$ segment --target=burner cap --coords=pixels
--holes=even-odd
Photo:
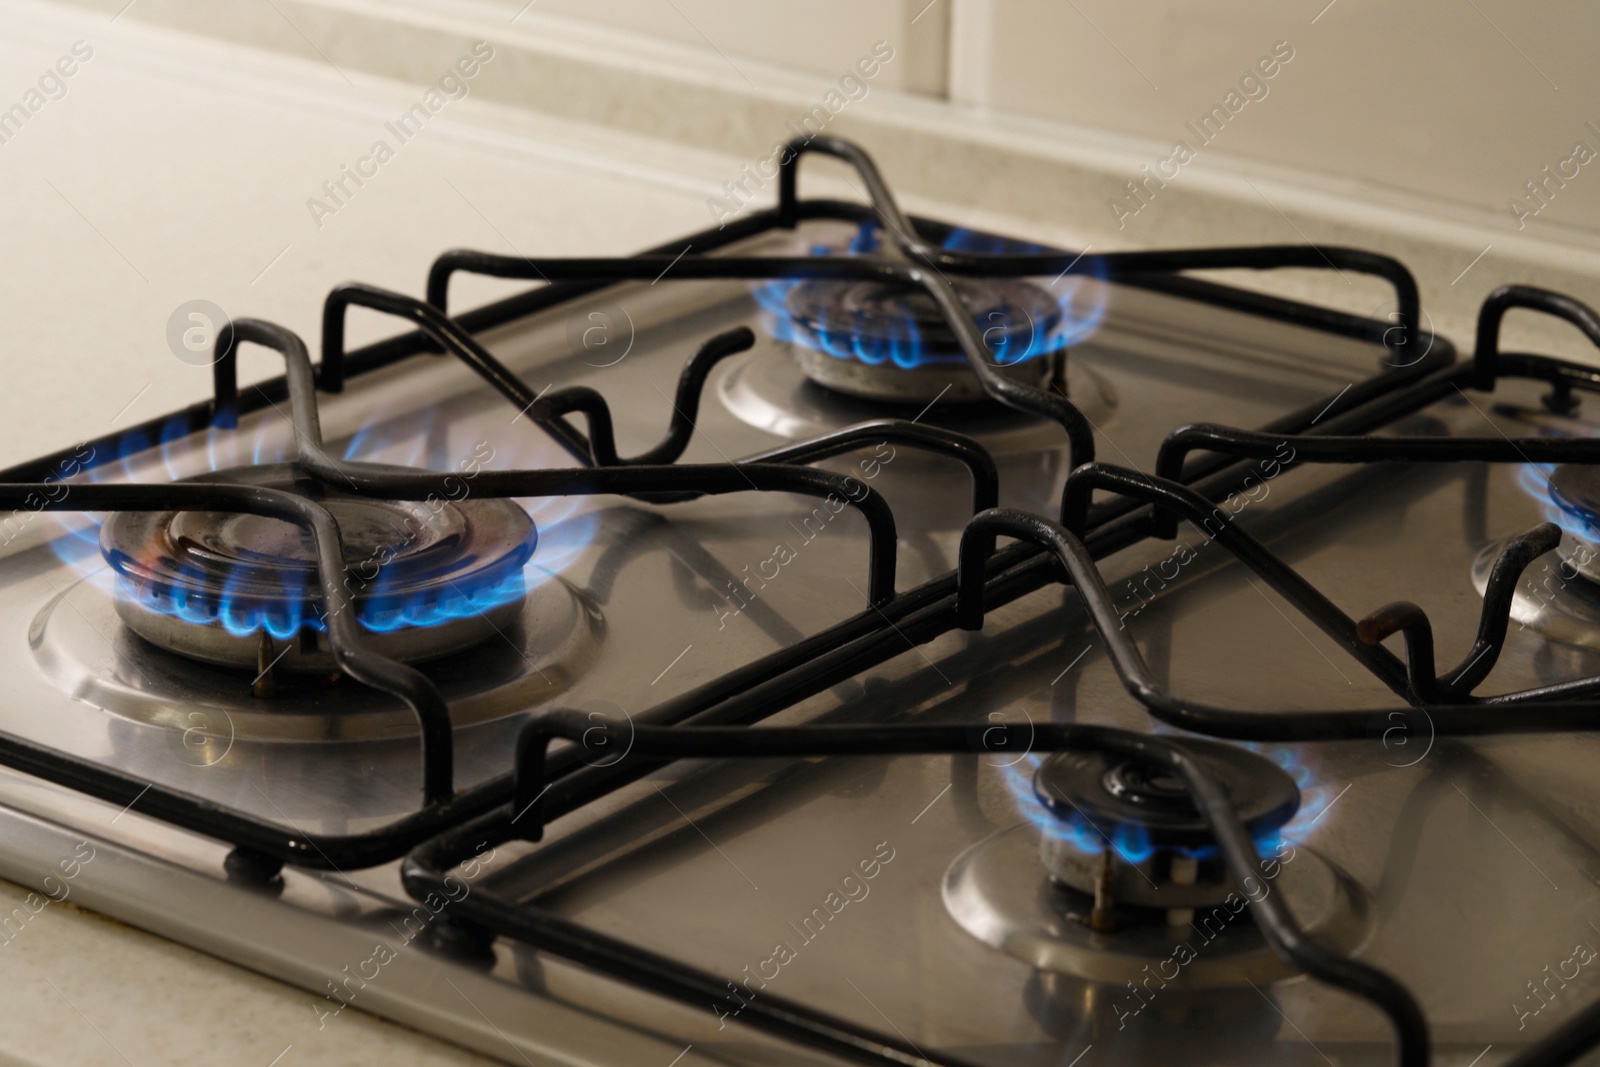
[[[1128,831],[1148,846],[1199,849],[1214,845],[1213,836],[1182,783],[1175,777],[1122,758],[1101,752],[1060,752],[1042,763],[1035,777],[1035,793],[1043,805],[1062,822],[1119,842]],[[1283,826],[1299,807],[1299,790],[1293,778],[1271,760],[1240,747],[1213,741],[1186,739],[1174,742],[1194,755],[1222,786],[1247,830],[1258,836]]]
[[[782,302],[780,334],[794,343],[794,356],[808,377],[824,387],[862,398],[910,403],[935,399],[973,401],[987,398],[975,374],[968,365],[955,335],[929,294],[897,284],[867,280],[810,279],[789,283]],[[1035,386],[1049,382],[1060,362],[1061,354],[1046,351],[1065,314],[1051,293],[1026,280],[958,277],[951,281],[991,349],[991,365],[1004,375]]]
[[[337,670],[327,639],[311,537],[294,524],[262,516],[204,512],[117,512],[101,528],[101,551],[117,576],[118,614],[131,630],[157,645],[208,663],[258,670],[264,656],[279,669]],[[338,521],[355,613],[373,648],[400,660],[420,661],[459,651],[513,623],[524,591],[522,569],[532,556],[537,537],[531,518],[511,500],[475,498],[399,502],[354,496],[308,478],[291,463],[238,468],[205,474],[184,481],[241,484],[292,492],[318,500]],[[372,465],[378,472],[404,469]]]

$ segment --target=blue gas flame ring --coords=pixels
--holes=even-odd
[[[1099,899],[1102,889],[1117,906],[1151,909],[1187,908],[1217,904],[1238,887],[1234,886],[1209,828],[1180,780],[1168,772],[1100,752],[1061,752],[1043,761],[1034,775],[1031,800],[1043,816],[1040,856],[1054,883]],[[1240,819],[1258,841],[1273,838],[1295,814],[1301,800],[1296,780],[1274,760],[1237,746],[1185,738],[1180,742],[1221,784]]]
[[[908,370],[929,364],[962,364],[966,359],[954,333],[929,294],[900,285],[872,280],[809,279],[786,285],[778,335],[840,359],[852,359],[869,366],[890,365]],[[997,367],[1021,363],[1059,349],[1063,311],[1049,293],[1030,282],[1019,280],[988,280],[958,277],[951,283],[969,308]]]
[[[1600,471],[1586,464],[1566,464],[1528,463],[1520,466],[1517,472],[1517,484],[1531,497],[1542,502],[1544,518],[1562,529],[1562,536],[1556,550],[1563,563],[1591,582],[1600,582]]]
[[[965,358],[955,336],[929,294],[901,285],[879,281],[779,278],[756,286],[752,294],[765,312],[764,325],[773,338],[874,367],[913,369],[931,364],[960,364]],[[997,366],[1013,366],[1060,350],[1095,333],[1104,318],[1109,289],[1100,273],[1064,274],[1046,283],[1010,278],[952,277],[952,284],[968,306]],[[1044,252],[1044,247],[956,230],[944,243],[949,249],[991,253]],[[876,224],[867,221],[844,248],[821,244],[811,247],[813,256],[860,255],[878,250]]]
[[[250,667],[258,662],[261,638],[291,643],[281,664],[286,669],[325,670],[334,665],[325,641],[327,608],[317,579],[310,537],[291,524],[256,516],[171,511],[117,513],[101,528],[100,551],[115,574],[119,616],[137,633],[156,644],[207,662]],[[339,521],[347,571],[345,580],[358,622],[391,656],[420,661],[457,651],[512,623],[526,590],[524,569],[533,558],[538,534],[529,516],[512,501],[470,497],[470,480],[455,480],[464,490],[458,499],[403,502],[372,500],[317,487],[315,496]],[[193,479],[259,485],[282,490],[311,492],[291,465],[276,464],[223,471]]]
[[[1545,516],[1571,535],[1592,544],[1600,544],[1600,472],[1591,466],[1579,464],[1526,464],[1520,473],[1519,481],[1527,491],[1537,499],[1541,497],[1548,501]]]
[[[1034,777],[1033,790],[1038,801],[1063,827],[1062,837],[1081,844],[1086,853],[1099,853],[1109,846],[1130,862],[1147,861],[1158,848],[1180,849],[1192,855],[1205,855],[1215,848],[1211,833],[1180,781],[1133,763],[1098,752],[1062,752],[1045,760]],[[1294,777],[1272,760],[1234,745],[1186,738],[1180,743],[1220,780],[1245,827],[1258,839],[1273,834],[1293,817],[1300,804],[1300,792]]]

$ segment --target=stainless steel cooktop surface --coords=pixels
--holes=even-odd
[[[1389,1062],[1394,1032],[1372,1005],[1295,973],[1242,915],[1248,898],[1276,893],[1315,941],[1388,971],[1419,999],[1440,1063],[1498,1063],[1598,996],[1600,742],[1583,734],[1446,738],[1408,718],[1349,741],[1236,745],[1240,779],[1293,798],[1258,836],[1261,880],[1225,895],[1215,852],[1079,824],[1036,785],[1049,756],[1014,743],[971,754],[677,761],[551,822],[545,841],[489,844],[460,873],[461,894],[520,901],[727,979],[727,994],[690,1007],[508,939],[455,951],[428,933],[441,911],[402,889],[399,863],[318,871],[292,865],[267,887],[225,872],[227,844],[173,827],[138,799],[124,808],[10,769],[0,773],[0,874],[45,890],[83,841],[94,853],[72,876],[75,901],[305,988],[308,1030],[337,1025],[344,1011],[377,1012],[511,1063],[817,1062],[819,1055],[742,1024],[745,1005],[778,995],[901,1039],[931,1059],[1003,1065]],[[367,588],[366,631],[435,682],[455,722],[455,786],[466,790],[506,773],[528,716],[561,706],[616,724],[873,608],[867,524],[848,501],[753,490],[677,502],[611,494],[519,499],[531,532],[473,492],[491,472],[573,464],[539,424],[457,360],[423,354],[317,396],[326,452],[347,460],[450,473],[459,491],[368,517],[360,500],[339,503],[342,529],[414,519],[428,530],[405,588]],[[338,674],[321,631],[239,579],[213,603],[177,583],[139,600],[138,566],[182,576],[247,557],[253,582],[304,583],[315,558],[296,538],[188,516],[114,531],[105,515],[40,509],[13,515],[0,564],[0,730],[307,835],[364,834],[414,813],[422,802],[416,718],[399,700]],[[934,359],[906,386],[912,330],[829,351],[864,316],[899,314],[864,297],[843,311],[802,311],[788,284],[666,278],[586,294],[478,337],[535,395],[585,385],[609,402],[621,456],[643,453],[679,418],[693,425],[684,463],[721,464],[880,417],[965,433],[995,457],[1001,506],[1055,517],[1070,462],[1059,426],[961,396],[962,370]],[[1290,442],[1219,508],[1355,619],[1402,600],[1426,609],[1440,659],[1454,663],[1477,639],[1486,575],[1503,543],[1553,515],[1549,464],[1471,462],[1298,465]],[[1102,461],[1152,472],[1166,435],[1190,422],[1252,428],[1339,397],[1393,357],[1385,346],[1161,292],[1073,276],[1074,296],[1046,299],[1043,312],[1093,317],[1044,371],[1019,360],[1005,372],[1065,393],[1091,422]],[[1181,523],[1174,539],[1143,539],[1099,561],[1120,617],[1162,687],[1186,699],[1270,713],[1394,707],[1396,694],[1216,541],[1204,524]],[[1053,583],[989,611],[981,631],[946,631],[794,703],[771,723],[1081,723],[1180,737],[1130,697],[1075,588]],[[814,464],[876,491],[893,507],[899,591],[953,571],[975,495],[961,463],[884,437]],[[1527,566],[1485,694],[1547,686],[1600,673],[1600,601],[1567,546]],[[166,482],[295,459],[288,400],[267,403],[232,427],[125,437],[113,457],[83,453],[60,485]],[[1380,430],[1386,436],[1593,436],[1593,402],[1561,415],[1540,404],[1545,385],[1503,381],[1491,395],[1456,391]],[[1152,809],[1173,804],[1173,782],[1110,764],[1075,768],[1074,787]],[[674,408],[683,363],[710,337],[745,325],[755,344],[715,366],[692,413]],[[820,221],[746,240],[728,253],[766,256],[861,239],[847,223]],[[1089,909],[1117,876],[1140,918],[1098,919]],[[1036,293],[966,293],[1016,308]],[[346,544],[347,568],[371,556]]]

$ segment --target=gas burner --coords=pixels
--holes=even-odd
[[[1224,789],[1237,816],[1256,839],[1263,858],[1257,875],[1238,886],[1226,869],[1207,826],[1178,779],[1104,752],[1061,752],[1042,762],[1034,778],[1033,793],[1044,809],[1038,819],[994,834],[963,852],[947,871],[942,894],[949,912],[969,933],[1038,969],[1101,982],[1134,982],[1164,962],[1175,972],[1164,977],[1194,989],[1279,980],[1295,973],[1272,952],[1256,926],[1244,916],[1249,900],[1271,892],[1288,893],[1301,924],[1324,945],[1351,952],[1366,937],[1370,925],[1362,895],[1348,877],[1306,847],[1277,840],[1277,832],[1297,811],[1301,797],[1293,779],[1269,759],[1228,744],[1187,738],[1180,742]]]
[[[1590,465],[1574,464],[1545,465],[1528,463],[1518,469],[1516,481],[1523,490],[1543,505],[1544,517],[1562,529],[1556,549],[1529,563],[1516,586],[1510,612],[1511,619],[1562,644],[1590,650],[1600,650],[1600,472]],[[1485,592],[1493,568],[1507,542],[1503,540],[1487,544],[1472,562],[1471,579],[1480,596]]]
[[[1284,843],[1263,853],[1258,876],[1245,889],[1228,892],[1217,904],[1195,909],[1183,925],[1173,925],[1173,909],[1122,908],[1115,929],[1097,930],[1086,920],[1095,898],[1038,875],[1039,829],[1025,822],[991,835],[961,853],[946,871],[941,893],[947,910],[963,929],[987,944],[1039,970],[1120,986],[1158,973],[1169,983],[1186,989],[1211,988],[1277,981],[1299,973],[1275,954],[1247,913],[1249,900],[1270,893],[1284,893],[1302,929],[1327,950],[1348,954],[1357,950],[1371,932],[1372,920],[1365,896],[1350,877],[1305,845]]]
[[[1101,752],[1060,752],[1042,763],[1034,779],[1034,794],[1060,825],[1060,834],[1047,831],[1041,838],[1041,855],[1050,878],[1095,899],[1090,919],[1098,929],[1110,929],[1118,910],[1129,908],[1173,909],[1172,925],[1186,925],[1194,908],[1221,904],[1237,887],[1226,870],[1211,833],[1182,783],[1173,776]],[[1225,743],[1185,739],[1182,744],[1223,786],[1242,823],[1260,841],[1292,819],[1301,797],[1294,779],[1270,759]]]
[[[1592,582],[1600,583],[1600,470],[1591,465],[1563,464],[1555,467],[1548,476],[1547,492],[1550,500],[1561,512],[1559,524],[1563,532],[1557,551],[1575,573]]]
[[[934,400],[975,402],[987,399],[976,373],[969,367],[953,331],[928,293],[871,280],[810,279],[788,285],[782,301],[780,337],[791,342],[792,355],[808,378],[826,388],[859,398],[904,403],[928,403]],[[1064,374],[1065,350],[1047,350],[1066,312],[1045,289],[1025,280],[953,278],[954,289],[970,310],[992,353],[990,365],[1001,374],[1025,384],[1046,387]]]
[[[806,379],[831,392],[853,398],[923,407],[933,401],[976,405],[990,402],[945,316],[929,293],[894,282],[869,279],[777,279],[754,287],[772,336],[787,346]],[[995,372],[1029,386],[1066,388],[1066,346],[1093,334],[1103,318],[1109,290],[1102,277],[1077,274],[1055,278],[1048,286],[1022,278],[955,276],[949,280],[974,321],[988,350],[983,356]],[[801,253],[816,256],[853,256],[877,252],[881,239],[875,222],[864,222],[848,237],[809,245]],[[1042,252],[1042,246],[1010,242],[975,241],[966,231],[952,231],[945,247],[967,252]]]
[[[108,518],[101,530],[101,551],[117,577],[116,613],[128,628],[150,643],[192,659],[247,670],[337,671],[329,646],[310,537],[293,524],[260,516],[196,512],[119,512]],[[510,500],[473,498],[402,502],[356,497],[307,478],[291,464],[269,464],[206,473],[185,481],[223,482],[283,490],[313,498],[332,513],[338,522],[356,614],[373,649],[401,661],[418,662],[457,652],[496,634],[518,619],[524,591],[523,572],[538,540],[532,519]]]
[[[1514,591],[1510,613],[1511,619],[1556,641],[1579,648],[1600,651],[1600,579],[1592,579],[1580,565],[1582,561],[1595,559],[1592,553],[1600,549],[1585,549],[1583,540],[1564,529],[1557,549],[1531,562]],[[1485,590],[1494,566],[1506,543],[1502,540],[1487,544],[1473,561],[1470,578],[1481,596]]]

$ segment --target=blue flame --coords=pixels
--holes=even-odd
[[[1052,352],[1084,340],[1098,330],[1105,316],[1109,295],[1107,272],[1098,259],[1090,259],[1086,265],[1087,272],[1068,274],[1065,270],[1044,286],[1055,297],[1061,314],[1058,320],[1047,332],[1035,329],[1028,349],[1019,355],[1005,356],[997,352],[997,363],[1019,362]],[[989,254],[1068,254],[1061,250],[1038,244],[958,228],[951,231],[943,243],[946,250]]]
[[[1022,759],[1001,766],[1002,779],[1007,786],[1020,813],[1044,836],[1068,842],[1085,854],[1099,855],[1111,841],[1077,812],[1070,819],[1061,819],[1044,806],[1034,791],[1034,778],[1042,762],[1039,755],[1030,753]]]
[[[51,548],[60,560],[76,571],[96,569],[100,560],[99,535],[99,523],[94,521],[84,522],[75,522],[68,520],[58,520],[65,529],[64,534],[51,541]]]
[[[100,515],[53,511],[62,531],[50,544],[60,561],[111,595],[138,604],[142,609],[199,625],[218,625],[240,638],[261,632],[284,641],[303,631],[326,632],[326,613],[308,572],[277,571],[280,595],[263,596],[259,583],[252,586],[241,571],[227,578],[219,595],[205,589],[197,571],[176,570],[166,577],[128,578],[106,562],[100,547]],[[383,633],[438,625],[520,600],[532,589],[559,576],[593,541],[597,522],[586,497],[563,497],[518,502],[532,515],[538,531],[537,546],[531,543],[477,582],[399,596],[386,593],[384,567],[361,594],[358,621],[365,630]],[[204,433],[187,433],[184,422],[175,419],[162,426],[157,442],[134,430],[123,435],[105,461],[72,479],[93,482],[160,482],[163,475],[173,480],[253,462],[274,462],[286,455],[290,430],[281,420],[261,419],[254,432],[211,428]],[[343,449],[346,458],[413,466],[424,454],[448,470],[448,434],[438,433],[433,411],[392,420],[370,419]],[[519,456],[502,447],[485,467],[552,467],[560,462],[553,445],[535,433],[517,434]]]
[[[516,567],[497,580],[489,580],[463,590],[454,585],[425,597],[396,598],[380,596],[364,604],[358,619],[366,628],[375,632],[392,632],[407,628],[424,628],[455,619],[470,617],[521,599],[527,591],[521,567],[525,559],[516,561]],[[527,558],[533,554],[530,547]]]
[[[980,254],[1022,254],[1029,255],[1051,253],[1062,251],[1039,244],[957,227],[950,232],[942,243],[944,250]]]
[[[1258,850],[1264,854],[1279,851],[1283,840],[1302,844],[1311,836],[1313,829],[1338,795],[1330,786],[1317,780],[1316,770],[1303,746],[1301,750],[1288,747],[1267,748],[1255,743],[1245,743],[1241,746],[1266,756],[1291,775],[1300,791],[1300,804],[1294,816],[1283,827],[1256,835]]]
[[[1114,848],[1121,857],[1131,863],[1143,863],[1155,854],[1155,849],[1150,840],[1148,830],[1141,825],[1129,823],[1116,827],[1112,835]]]
[[[1600,542],[1600,528],[1593,523],[1590,516],[1560,500],[1553,491],[1549,480],[1555,469],[1555,464],[1539,463],[1525,463],[1517,468],[1516,479],[1518,486],[1531,497],[1541,503],[1544,518],[1568,533],[1587,542]]]
[[[282,641],[304,630],[326,632],[326,610],[316,592],[307,588],[304,575],[280,572],[283,587],[276,596],[264,597],[234,576],[225,581],[220,597],[202,588],[202,577],[195,571],[180,567],[170,580],[134,580],[118,575],[115,587],[118,595],[153,613],[175,617],[195,625],[219,624],[233,636],[243,637],[263,631]],[[523,568],[534,553],[531,544],[523,554],[509,558],[506,570],[469,587],[456,584],[403,597],[378,594],[360,602],[356,620],[369,632],[389,633],[408,628],[424,628],[475,615],[521,599],[527,591]],[[77,534],[59,540],[78,540]]]
[[[181,417],[175,416],[164,424],[160,434],[160,451],[163,464],[170,478],[176,480],[184,476],[179,469],[182,443],[188,435],[187,421]]]
[[[1144,827],[1133,823],[1099,828],[1077,810],[1065,820],[1044,806],[1035,792],[1034,779],[1043,759],[1033,752],[1023,759],[1001,768],[1003,779],[1019,813],[1043,835],[1068,843],[1085,855],[1100,855],[1109,846],[1130,863],[1143,863],[1158,852]],[[1281,828],[1260,831],[1253,835],[1258,852],[1264,856],[1280,852],[1283,840],[1304,843],[1336,795],[1330,788],[1317,782],[1315,772],[1302,753],[1286,747],[1267,749],[1249,742],[1241,746],[1270,758],[1293,777],[1301,793],[1301,805],[1292,819]],[[1218,855],[1219,849],[1214,845],[1195,848],[1179,847],[1174,851],[1203,860]]]
[[[247,636],[264,629],[273,639],[286,640],[299,632],[305,622],[303,618],[306,595],[304,574],[282,573],[283,586],[282,596],[266,601],[246,597],[236,574],[225,582],[218,617],[224,628],[233,636]]]
[[[861,325],[847,332],[832,331],[820,324],[798,322],[788,309],[789,296],[805,280],[780,277],[753,287],[753,296],[763,311],[763,326],[773,338],[872,366],[890,363],[908,369],[932,363],[956,364],[965,361],[960,353],[933,351],[920,334],[914,321],[908,318],[888,329],[886,336]],[[1006,321],[1006,310],[987,310],[988,321],[976,319],[996,365],[1011,365],[1031,360],[1084,340],[1098,329],[1106,312],[1109,291],[1104,271],[1097,261],[1090,261],[1088,273],[1063,273],[1040,287],[1057,301],[1054,313],[1044,322],[1029,321],[1025,333]],[[943,246],[949,250],[990,253],[1035,254],[1055,251],[1044,246],[956,229],[946,239]],[[865,220],[843,249],[819,243],[809,248],[812,256],[871,254],[879,248],[877,223]],[[1018,348],[1014,339],[1026,335],[1027,341]]]
[[[436,469],[448,469],[452,464],[448,427],[441,427],[432,408],[421,412],[409,413],[393,418],[372,416],[350,439],[344,451],[344,459],[385,463],[405,467]]]
[[[1043,835],[1069,843],[1083,854],[1099,855],[1109,846],[1130,863],[1142,863],[1154,855],[1155,849],[1144,826],[1125,824],[1106,829],[1095,825],[1079,811],[1064,819],[1051,812],[1038,798],[1034,790],[1034,779],[1042,760],[1037,754],[1031,753],[1022,759],[1001,767],[1002,776],[1021,814]]]
[[[206,430],[206,469],[213,471],[234,467],[240,464],[238,452],[238,433],[213,426]]]
[[[118,463],[126,477],[131,480],[139,476],[132,459],[150,447],[150,442],[141,429],[133,429],[124,433],[119,441],[117,451]]]

